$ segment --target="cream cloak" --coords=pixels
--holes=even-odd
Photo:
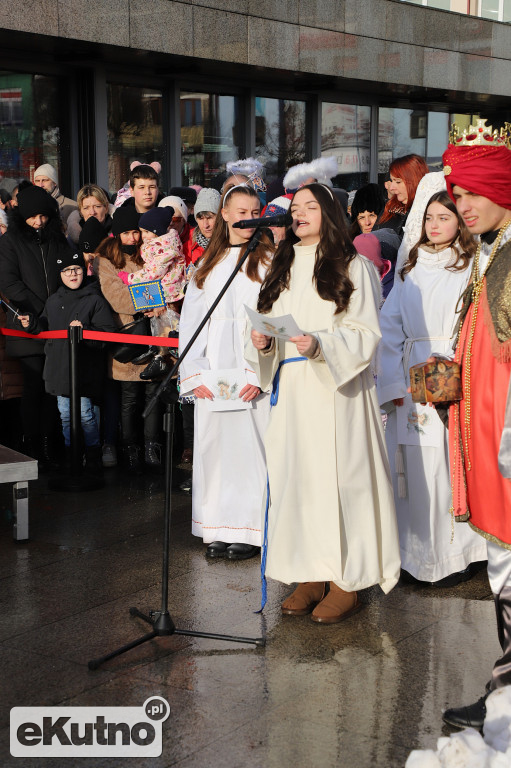
[[[282,582],[333,581],[348,592],[379,584],[386,593],[396,584],[400,574],[399,546],[390,474],[371,364],[380,336],[378,316],[380,285],[374,266],[364,257],[356,256],[350,266],[350,277],[355,287],[348,309],[334,316],[335,305],[320,298],[312,282],[316,246],[295,246],[295,258],[291,271],[290,288],[281,293],[269,314],[273,317],[291,313],[302,331],[313,332],[320,342],[320,359],[289,363],[281,367],[279,401],[272,409],[265,439],[271,500],[268,523],[267,575]],[[298,355],[294,343],[279,341],[270,354],[258,354],[249,342],[246,354],[258,372],[263,389],[270,388],[280,360]]]
[[[398,441],[397,421],[411,405],[407,400],[404,405],[396,408],[391,400],[407,396],[410,366],[425,362],[432,353],[451,354],[451,340],[456,320],[456,305],[470,278],[470,267],[463,271],[450,271],[445,268],[456,259],[450,247],[438,253],[428,247],[422,247],[415,267],[406,276],[403,282],[397,273],[394,285],[381,311],[382,342],[378,351],[378,399],[389,415],[385,432],[395,490],[395,499],[399,531],[402,567],[416,578],[423,581],[436,581],[465,568],[472,562],[486,559],[486,543],[466,525],[454,524],[454,537],[451,543],[453,524],[449,513],[451,498],[447,431],[433,408],[424,409],[438,435],[435,445],[421,445],[403,444],[400,450],[404,458],[405,497],[399,497],[396,467],[396,450],[403,439],[404,429]]]
[[[195,404],[192,503],[192,534],[203,538],[204,542],[221,541],[228,543],[244,543],[261,547],[261,512],[266,486],[266,469],[263,440],[269,414],[269,396],[264,394],[252,401],[254,407],[248,410],[213,412],[208,410],[205,401],[198,399]],[[237,275],[180,368],[181,394],[187,394],[203,383],[200,372],[207,370],[242,368],[246,370],[248,384],[258,384],[257,376],[244,359],[244,339],[248,322],[244,305],[255,308],[261,283],[251,281],[242,270]],[[180,319],[179,340],[181,353],[235,267],[239,256],[239,248],[232,248],[208,276],[202,289],[198,289],[193,279],[188,286]]]

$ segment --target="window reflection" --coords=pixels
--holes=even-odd
[[[107,87],[108,109],[108,156],[109,190],[113,194],[128,181],[130,164],[135,160],[145,163],[157,161],[163,165],[164,154],[162,124],[162,93],[158,90],[109,83]],[[161,186],[165,188],[164,179]]]
[[[180,97],[181,119],[182,170],[183,183],[187,185],[196,184],[203,186],[211,186],[211,180],[223,172],[226,162],[238,159],[242,151],[240,146],[242,139],[241,132],[240,103],[239,97],[204,93],[183,92]]]
[[[340,172],[333,180],[334,185],[349,191],[355,190],[369,182],[370,162],[370,125],[371,111],[369,106],[343,105],[323,102],[322,107],[321,136],[321,155],[336,156]]]
[[[59,104],[57,78],[31,74],[23,74],[0,72],[0,173],[2,178],[18,181],[22,178],[33,180],[33,173],[38,166],[44,163],[49,163],[56,168],[59,178],[61,169],[61,128],[63,118]],[[13,187],[15,183],[6,183],[6,187]]]
[[[285,174],[289,167],[305,161],[306,143],[306,119],[305,102],[280,99],[257,97],[255,101],[256,115],[256,155],[266,168],[265,180],[267,184]]]

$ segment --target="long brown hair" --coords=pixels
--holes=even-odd
[[[426,219],[430,205],[435,202],[439,203],[451,212],[455,214],[458,222],[458,230],[455,236],[449,245],[455,252],[457,256],[456,261],[445,268],[451,271],[462,271],[466,269],[476,250],[476,246],[472,236],[458,212],[456,207],[446,191],[441,191],[432,195],[427,204],[423,217],[421,235],[418,242],[411,249],[407,260],[400,272],[401,279],[404,280],[405,276],[415,267],[419,254],[419,248],[423,245],[428,244],[429,240],[426,233]]]
[[[320,240],[316,250],[313,279],[317,292],[322,299],[334,302],[336,306],[335,315],[347,309],[354,287],[349,277],[349,264],[357,254],[349,235],[348,230],[340,204],[328,188],[319,183],[312,183],[299,188],[291,200],[291,207],[297,193],[305,189],[309,190],[320,205],[321,211]],[[282,291],[289,288],[290,272],[295,257],[294,246],[300,240],[289,227],[284,239],[280,242],[271,266],[262,286],[258,302],[258,310],[263,313],[268,313]]]
[[[108,236],[100,243],[96,250],[97,255],[108,259],[116,269],[121,270],[126,266],[126,255],[122,250],[120,236],[112,237]],[[140,251],[141,247],[141,243],[139,241],[136,253],[129,259],[141,268],[144,264]]]
[[[230,248],[228,229],[227,224],[223,219],[220,211],[237,195],[243,194],[260,201],[257,193],[251,186],[239,185],[229,189],[223,194],[210,241],[204,252],[194,278],[196,284],[199,289],[203,288],[205,280],[212,271],[223,259]],[[244,269],[248,278],[255,282],[261,282],[259,268],[261,264],[266,268],[269,264],[275,247],[267,235],[263,232],[257,247],[249,256]],[[242,258],[248,245],[248,241],[241,246],[238,261]]]
[[[404,182],[407,192],[407,202],[405,206],[394,198],[389,199],[377,224],[382,224],[387,221],[397,212],[408,212],[413,203],[419,181],[430,171],[423,157],[415,154],[410,154],[393,160],[389,168],[389,174],[400,179]]]

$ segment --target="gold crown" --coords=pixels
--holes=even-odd
[[[461,133],[458,126],[453,122],[449,136],[449,143],[455,146],[505,146],[511,150],[511,123],[506,122],[504,128],[493,130],[491,126],[486,126],[486,119],[478,119],[475,127],[471,125]]]

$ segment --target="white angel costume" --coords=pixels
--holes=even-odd
[[[266,469],[263,440],[269,414],[269,397],[263,394],[252,401],[252,409],[211,412],[205,399],[197,399],[195,405],[192,505],[192,534],[203,538],[205,543],[216,541],[261,546],[261,512],[266,489]],[[248,384],[259,385],[257,375],[244,359],[244,338],[248,321],[244,305],[256,308],[261,283],[250,280],[242,270],[237,275],[182,364],[180,389],[183,396],[204,383],[204,371],[244,368]],[[207,277],[201,290],[197,287],[193,278],[187,289],[180,320],[179,345],[182,352],[235,267],[239,256],[239,248],[233,247]]]
[[[282,291],[268,316],[276,317],[290,313],[304,332],[312,333],[319,341],[320,357],[285,364],[280,366],[278,402],[273,406],[265,439],[270,489],[266,575],[281,582],[332,581],[346,591],[356,591],[378,583],[385,593],[392,589],[400,575],[399,545],[392,489],[381,420],[371,368],[371,361],[380,338],[378,311],[380,288],[376,270],[369,260],[357,255],[350,265],[350,277],[355,287],[346,311],[335,315],[335,304],[320,298],[312,281],[316,250],[314,246],[295,246],[295,258],[291,269],[289,289]],[[270,388],[281,362],[297,356],[296,346],[289,342],[279,341],[259,355],[249,341],[246,354],[258,372],[263,389]]]
[[[456,305],[470,278],[470,266],[462,271],[450,271],[445,268],[455,263],[457,255],[450,247],[438,252],[427,246],[421,246],[416,266],[403,279],[396,273],[394,285],[381,311],[382,342],[378,351],[378,378],[377,385],[379,402],[388,413],[386,437],[393,479],[399,532],[402,568],[421,581],[434,582],[465,568],[472,562],[486,559],[486,543],[467,526],[454,525],[449,512],[451,504],[451,487],[448,452],[448,434],[434,408],[413,403],[408,392],[410,366],[425,362],[434,352],[452,357],[451,340],[456,320]],[[404,406],[394,406],[392,400],[404,397]]]

